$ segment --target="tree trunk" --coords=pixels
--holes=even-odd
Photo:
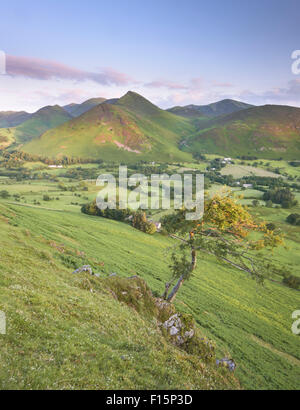
[[[191,269],[192,271],[196,268],[197,260],[196,250],[193,248],[192,247],[191,256],[192,260],[191,265]]]
[[[183,275],[181,275],[176,284],[173,288],[167,299],[167,301],[171,303],[175,298],[178,291],[182,285],[184,281],[184,279]]]
[[[169,282],[165,284],[165,290],[162,296],[163,299],[167,299],[167,296],[171,283]]]
[[[168,302],[170,302],[171,303],[175,298],[178,291],[182,285],[185,279],[183,276],[182,274],[173,288],[171,292],[167,298],[167,295],[170,284],[166,284],[166,286],[164,294],[164,298],[166,298]],[[193,246],[192,248],[191,255],[191,269],[192,271],[196,268],[197,260],[197,256],[196,251]]]

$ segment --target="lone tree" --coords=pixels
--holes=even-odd
[[[256,223],[245,207],[239,204],[230,191],[223,194],[218,194],[207,200],[204,207],[204,215],[201,220],[191,221],[185,219],[187,209],[180,209],[175,213],[165,216],[162,222],[165,229],[173,238],[179,240],[180,244],[173,253],[170,267],[172,272],[171,280],[165,286],[163,298],[171,302],[175,299],[177,293],[184,282],[190,278],[197,265],[197,253],[201,252],[212,255],[236,268],[246,272],[258,281],[262,283],[265,277],[273,271],[278,271],[277,267],[260,252],[263,248],[271,249],[283,243],[282,236],[273,231],[268,229],[265,223]]]

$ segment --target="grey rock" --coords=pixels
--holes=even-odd
[[[83,266],[79,268],[72,272],[72,274],[75,274],[83,272],[89,272],[92,276],[93,274],[92,269],[90,265],[83,265]]]
[[[221,358],[223,359],[217,359],[216,362],[217,366],[221,366],[226,367],[232,372],[236,369],[236,364],[233,359],[225,358]]]

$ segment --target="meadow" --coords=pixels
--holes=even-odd
[[[18,182],[11,178],[1,178],[0,191],[7,190],[11,196],[0,200],[1,248],[1,294],[0,309],[8,314],[8,333],[2,344],[0,382],[2,388],[229,388],[238,386],[235,376],[244,389],[299,389],[300,361],[299,337],[291,333],[292,311],[299,309],[300,296],[298,291],[267,280],[262,287],[245,274],[230,267],[207,255],[199,255],[199,263],[194,275],[181,289],[175,301],[176,310],[194,315],[201,333],[216,342],[218,357],[230,356],[237,362],[237,370],[233,376],[223,374],[202,364],[174,348],[166,345],[153,322],[138,315],[134,310],[115,300],[101,281],[113,273],[124,278],[134,275],[144,278],[155,294],[161,294],[170,275],[168,264],[171,250],[176,244],[175,240],[161,234],[147,235],[123,223],[82,214],[79,204],[91,201],[98,192],[94,182],[60,177],[61,169],[47,170],[54,178]],[[275,223],[285,234],[287,249],[282,248],[274,252],[274,260],[287,265],[294,275],[300,276],[300,229],[284,222],[291,210],[268,208],[262,205],[250,209],[257,218]],[[72,275],[72,270],[88,262],[101,278],[90,277],[84,273],[79,276]],[[238,191],[248,202],[262,193],[255,190]],[[214,183],[210,189],[214,192],[223,187]],[[179,167],[195,167],[190,163]],[[63,183],[67,192],[58,187]],[[43,200],[45,194],[51,199]]]

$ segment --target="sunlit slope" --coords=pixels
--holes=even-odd
[[[252,155],[262,158],[278,158],[295,159],[299,158],[300,152],[300,108],[284,106],[266,105],[267,106],[255,107],[240,111],[220,118],[214,119],[204,124],[205,128],[201,130],[188,140],[183,141],[182,148],[188,151],[195,152],[210,153],[234,156]]]
[[[1,219],[0,273],[0,309],[7,314],[7,334],[0,336],[0,389],[227,389],[240,387],[235,377],[227,371],[205,363],[199,357],[188,354],[168,343],[159,330],[156,322],[146,310],[139,312],[125,303],[118,301],[114,292],[110,290],[110,283],[122,283],[118,277],[103,279],[113,269],[124,277],[132,276],[133,272],[150,277],[152,252],[160,253],[168,242],[142,235],[126,226],[93,219],[78,215],[13,206],[0,206]],[[101,278],[93,277],[86,273],[72,275],[73,269],[87,260],[101,273]],[[134,250],[127,246],[132,241],[136,246]],[[132,301],[142,307],[143,301]]]
[[[99,158],[106,160],[124,160],[138,161],[144,159],[160,160],[187,159],[191,156],[179,150],[178,145],[181,138],[195,132],[195,128],[189,120],[166,112],[158,108],[142,97],[137,94],[129,92],[114,104],[103,103],[95,107],[84,114],[60,126],[45,133],[39,138],[25,145],[22,150],[35,154],[59,157],[64,155],[80,157]]]
[[[10,387],[31,381],[31,386],[91,387],[91,383],[98,387],[116,388],[125,387],[182,387],[177,376],[183,372],[189,372],[189,381],[184,383],[185,387],[196,387],[195,372],[181,369],[182,361],[177,368],[168,350],[161,352],[161,340],[141,330],[142,322],[125,307],[120,307],[113,300],[76,288],[76,279],[71,274],[72,270],[86,260],[105,263],[97,270],[126,277],[137,274],[146,279],[151,288],[159,293],[163,291],[165,281],[169,279],[167,249],[175,242],[158,234],[151,237],[124,224],[100,218],[83,215],[77,212],[59,212],[18,205],[1,206],[1,225],[3,234],[1,241],[1,294],[6,295],[1,300],[0,309],[6,310],[12,321],[12,333],[8,338],[4,348],[6,384],[10,381]],[[232,356],[237,363],[236,375],[244,388],[285,389],[299,389],[300,355],[298,337],[291,332],[292,312],[299,308],[299,292],[268,282],[262,288],[244,274],[228,267],[213,258],[201,255],[194,277],[180,289],[176,303],[178,309],[194,315],[203,333],[217,342],[219,357]],[[37,359],[39,371],[32,369],[32,354]],[[133,355],[131,360],[123,362],[120,356],[126,354]],[[73,254],[62,253],[61,246],[73,250]],[[7,370],[15,375],[13,379],[7,378]]]
[[[71,115],[62,108],[57,105],[55,106],[48,106],[41,109],[36,112],[30,116],[30,118],[25,121],[21,124],[14,128],[10,128],[0,129],[0,136],[2,135],[7,137],[11,136],[14,142],[19,143],[24,143],[33,139],[39,136],[49,129],[57,126],[71,119]]]

